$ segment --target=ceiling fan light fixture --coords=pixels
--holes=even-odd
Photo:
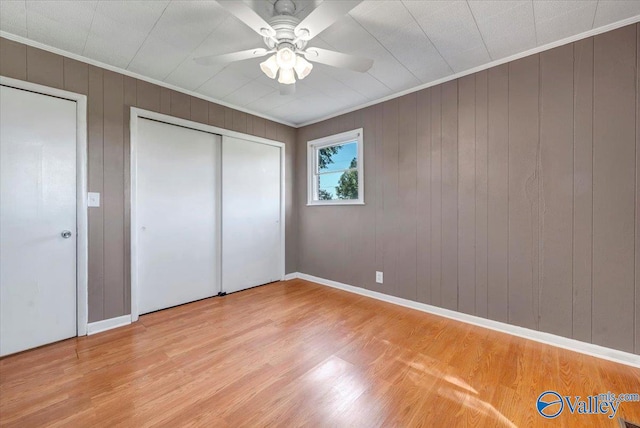
[[[296,82],[293,69],[291,68],[280,68],[278,82],[280,83],[290,85],[288,84],[293,84]]]
[[[293,51],[293,50],[288,47],[283,47],[278,50],[276,55],[276,59],[278,66],[282,69],[287,69],[291,70],[296,64],[296,59],[297,55]]]
[[[302,40],[308,41],[312,38],[311,34],[309,30],[305,28],[302,28],[295,31],[296,38],[297,37]]]
[[[304,58],[298,55],[296,58],[296,63],[294,67],[297,75],[300,80],[304,79],[305,77],[309,75],[313,68],[313,65]]]
[[[275,79],[279,68],[275,54],[259,64],[261,69],[270,79]]]
[[[277,79],[281,83],[280,92],[291,93],[297,79],[305,79],[311,72],[314,66],[309,61],[316,62],[334,67],[365,73],[373,66],[373,60],[326,49],[307,47],[308,42],[352,10],[362,0],[348,1],[322,1],[301,20],[296,15],[296,5],[293,0],[269,0],[273,6],[273,16],[266,20],[251,7],[248,1],[217,1],[221,6],[262,37],[266,48],[257,48],[217,55],[210,55],[194,58],[197,64],[205,65],[226,64],[270,55],[270,57],[259,64],[261,69],[270,79]]]

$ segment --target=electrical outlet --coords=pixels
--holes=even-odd
[[[376,283],[378,283],[382,284],[383,282],[383,272],[379,271],[376,271]]]

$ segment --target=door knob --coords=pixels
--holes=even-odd
[[[71,237],[72,236],[72,232],[68,230],[65,230],[61,232],[61,236],[65,239],[67,239]]]

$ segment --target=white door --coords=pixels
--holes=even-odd
[[[76,102],[7,87],[0,85],[0,355],[5,355],[76,336]]]
[[[219,257],[217,245],[218,235],[217,167],[220,139],[217,135],[141,118],[138,122],[136,218],[137,235],[138,303],[141,314],[213,296],[219,292],[217,261]]]
[[[222,287],[224,292],[232,292],[280,280],[282,263],[280,215],[281,211],[281,148],[274,146],[224,136],[223,141],[222,154]]]

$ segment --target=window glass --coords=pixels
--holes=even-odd
[[[318,200],[354,199],[358,199],[358,174],[357,170],[343,172],[323,174],[319,175],[318,192]]]
[[[344,170],[357,167],[357,142],[351,142],[349,143],[325,147],[318,149],[318,170],[320,173],[332,171]]]

